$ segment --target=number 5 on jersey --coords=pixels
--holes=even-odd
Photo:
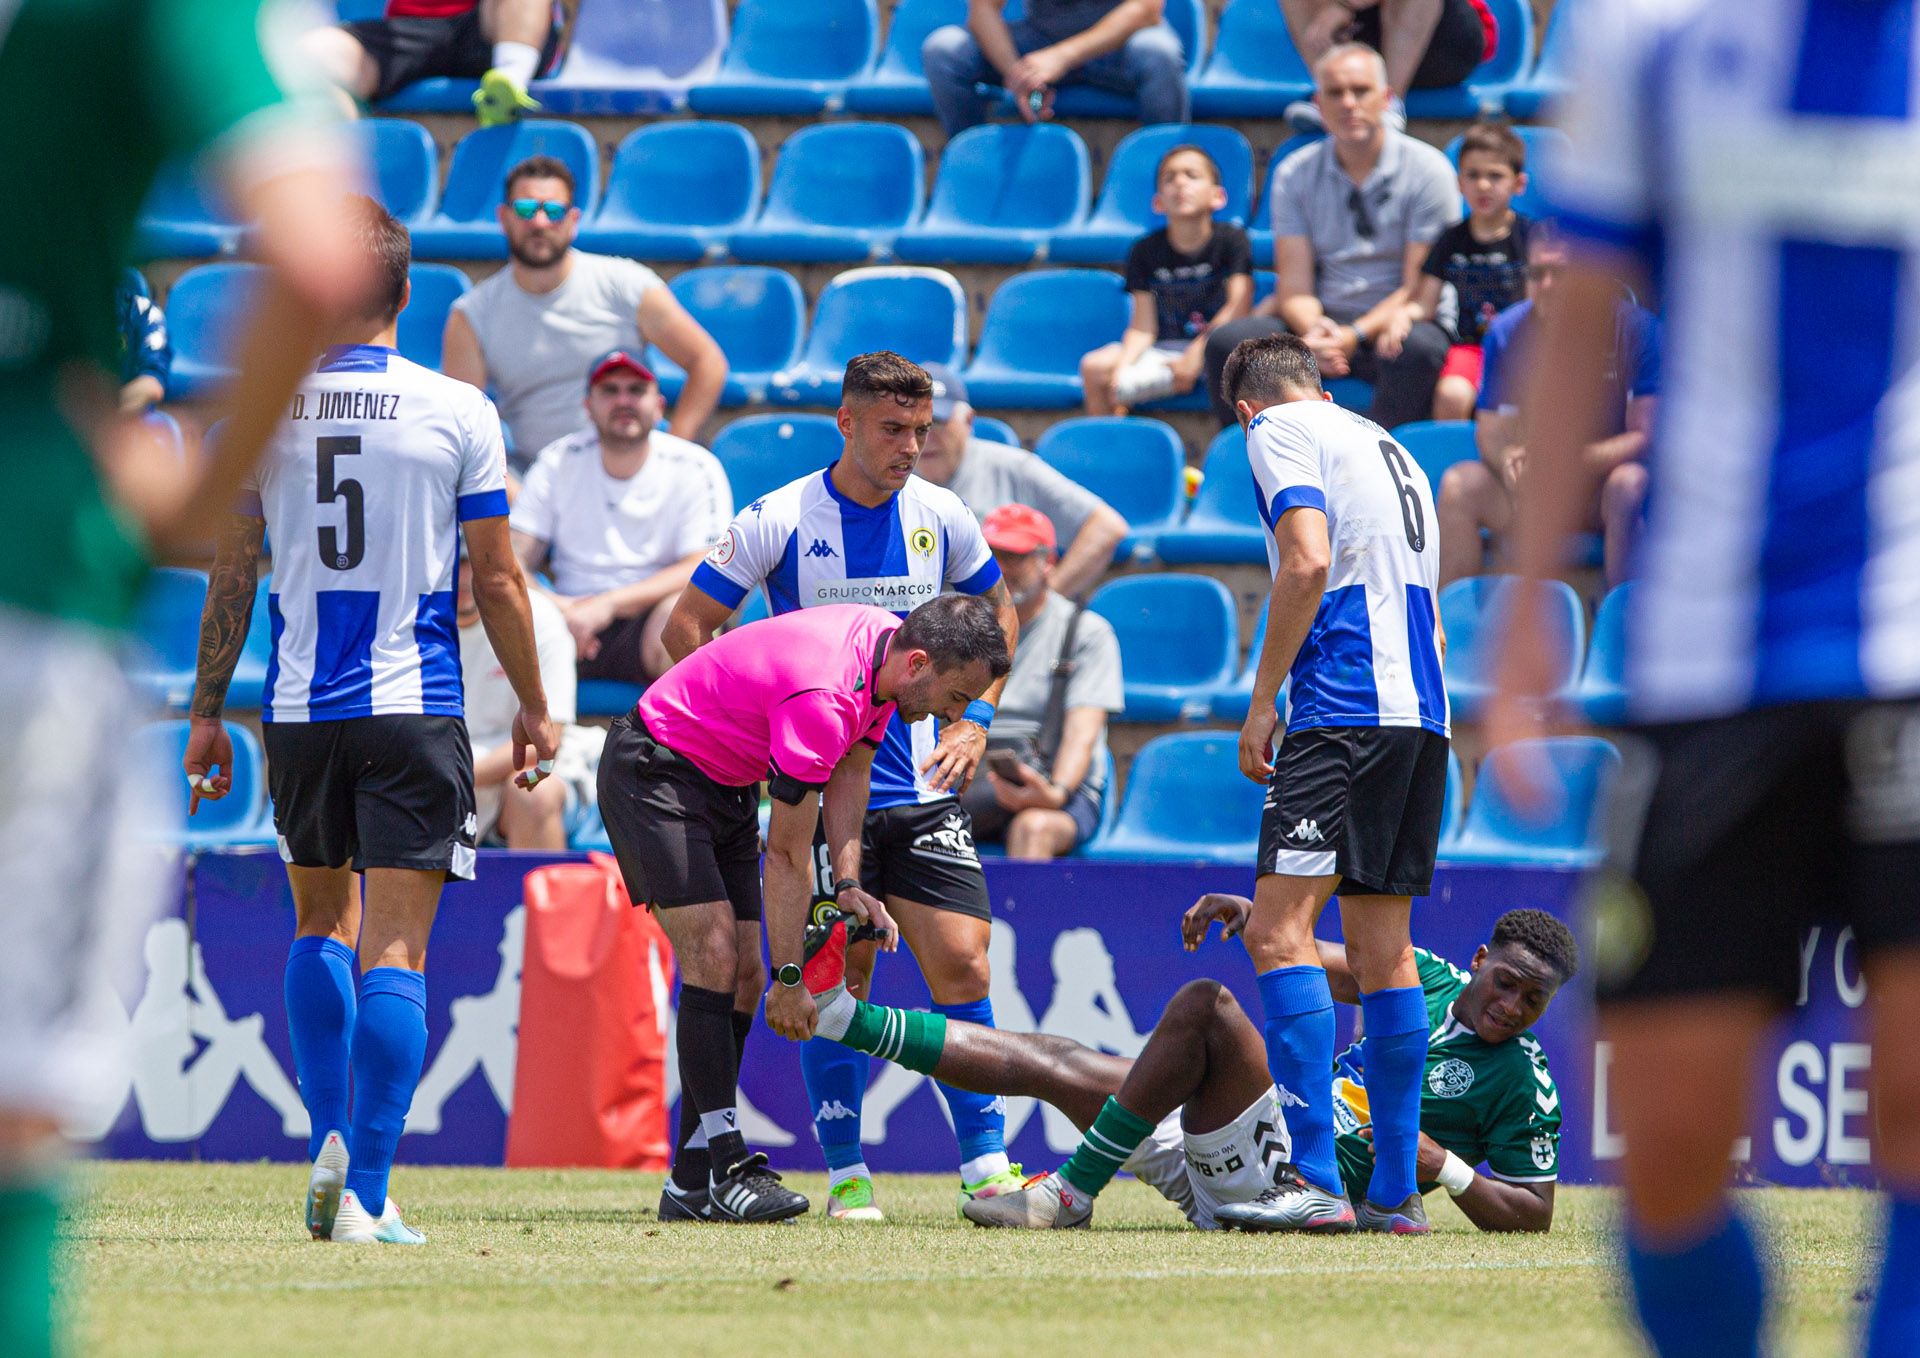
[[[318,528],[319,559],[328,567],[338,571],[350,570],[360,564],[365,552],[365,510],[363,486],[355,479],[336,479],[336,458],[358,455],[362,449],[361,437],[357,436],[323,436],[317,439],[317,502],[324,505],[345,501],[345,544],[341,544],[341,529],[329,524]]]

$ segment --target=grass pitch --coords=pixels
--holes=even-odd
[[[1150,1189],[1122,1180],[1099,1199],[1093,1230],[1049,1235],[977,1231],[956,1218],[951,1178],[883,1176],[876,1188],[890,1219],[883,1225],[831,1226],[818,1212],[778,1227],[660,1225],[653,1217],[659,1177],[611,1172],[401,1168],[393,1185],[410,1221],[430,1236],[426,1249],[334,1247],[307,1241],[299,1219],[303,1169],[276,1165],[108,1163],[85,1167],[68,1239],[80,1358],[211,1358],[395,1351],[411,1358],[590,1355],[974,1355],[1319,1354],[1420,1355],[1546,1353],[1558,1358],[1637,1353],[1623,1330],[1608,1233],[1612,1194],[1563,1188],[1551,1235],[1494,1237],[1475,1232],[1441,1194],[1428,1199],[1439,1230],[1428,1239],[1255,1237],[1195,1232]],[[1763,1191],[1747,1195],[1769,1232],[1775,1277],[1784,1283],[1777,1327],[1789,1355],[1842,1354],[1857,1323],[1872,1199],[1859,1191]],[[821,1204],[824,1178],[801,1175],[791,1181]]]

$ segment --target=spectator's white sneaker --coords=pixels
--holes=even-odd
[[[387,1199],[381,1216],[376,1220],[362,1205],[353,1190],[349,1189],[342,1193],[330,1238],[334,1243],[367,1244],[383,1243],[418,1246],[426,1244],[426,1236],[405,1224],[391,1195]]]
[[[349,1165],[348,1153],[343,1135],[338,1130],[329,1130],[312,1167],[305,1200],[305,1221],[313,1239],[324,1241],[330,1238],[339,1208]]]

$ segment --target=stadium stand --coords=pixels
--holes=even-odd
[[[1116,560],[1151,560],[1159,535],[1176,528],[1184,500],[1184,449],[1176,432],[1164,422],[1148,418],[1082,417],[1056,422],[1036,444],[1034,453],[1070,479],[1094,492],[1126,520],[1130,530],[1116,549]]]
[[[1176,145],[1195,144],[1207,152],[1219,166],[1228,201],[1214,218],[1245,226],[1251,212],[1253,153],[1247,140],[1236,128],[1205,124],[1164,124],[1136,129],[1125,136],[1114,150],[1097,200],[1087,221],[1055,232],[1048,257],[1063,263],[1121,264],[1133,243],[1140,237],[1165,225],[1165,218],[1150,208],[1156,189],[1155,176],[1159,160]]]
[[[931,116],[934,111],[922,66],[921,49],[926,38],[935,28],[966,22],[967,0],[901,0],[893,6],[884,45],[873,67],[847,91],[845,99],[847,111],[866,114]]]
[[[1214,689],[1207,700],[1212,719],[1238,725],[1244,722],[1250,710],[1252,693],[1259,659],[1266,632],[1266,611],[1263,606],[1256,614],[1251,638],[1238,671],[1230,681]],[[1287,682],[1283,680],[1280,701],[1284,705]]]
[[[1313,83],[1292,46],[1277,0],[1230,0],[1219,17],[1212,55],[1192,86],[1193,111],[1197,117],[1275,118],[1282,115],[1288,103],[1311,96]]]
[[[1601,849],[1600,824],[1606,787],[1620,763],[1619,753],[1610,743],[1597,737],[1572,736],[1522,740],[1490,752],[1481,764],[1462,830],[1445,855],[1452,860],[1470,862],[1513,862],[1542,865],[1575,865],[1595,862]],[[1526,777],[1529,764],[1550,776],[1542,780],[1554,787],[1549,804],[1536,813],[1515,804],[1508,793],[1511,779]]]
[[[989,300],[976,353],[963,374],[974,403],[986,407],[1065,409],[1079,406],[1083,399],[1078,365],[1083,354],[1112,340],[1125,329],[1131,306],[1119,274],[1101,270],[1073,269],[1021,273],[1005,281]]]
[[[799,364],[806,325],[805,300],[797,281],[786,271],[763,266],[716,266],[689,270],[673,278],[670,287],[682,305],[719,345],[729,361],[729,372],[721,403],[730,406],[766,402],[771,389]],[[649,360],[668,399],[676,399],[686,377],[683,368],[655,349]]]
[[[847,362],[857,354],[888,348],[916,362],[939,362],[958,369],[966,352],[967,305],[964,292],[950,273],[925,267],[892,266],[849,270],[834,277],[819,296],[800,366],[778,389],[775,399],[797,404],[836,406],[842,373]]]
[[[245,229],[188,165],[174,164],[164,167],[155,180],[142,209],[135,249],[140,259],[177,258],[205,258],[236,253]]]
[[[843,109],[848,89],[874,63],[879,17],[874,0],[741,0],[734,12],[734,27],[717,75],[688,92],[689,105],[701,114],[810,114]]]
[[[576,688],[576,709],[581,718],[622,716],[632,709],[645,689],[643,685],[608,679],[579,679]]]
[[[1450,747],[1448,754],[1447,775],[1442,806],[1439,852],[1443,855],[1448,854],[1459,839],[1464,828],[1464,814],[1466,802],[1462,769],[1456,752]]]
[[[843,443],[832,416],[808,413],[748,415],[727,425],[714,441],[712,450],[725,468],[736,505],[745,506],[801,475],[829,466],[839,456]]]
[[[1549,213],[1553,179],[1553,167],[1557,158],[1565,153],[1568,142],[1566,134],[1557,128],[1521,126],[1512,129],[1527,146],[1526,165],[1528,185],[1525,191],[1513,198],[1512,208],[1525,215],[1538,220]],[[1457,168],[1462,137],[1456,135],[1444,148],[1445,153]]]
[[[1086,857],[1146,860],[1215,862],[1245,866],[1256,856],[1263,793],[1239,772],[1237,735],[1221,732],[1176,732],[1153,738],[1135,755],[1112,827],[1083,849]]]
[[[965,130],[948,142],[942,153],[938,173],[925,214],[901,232],[893,248],[900,259],[917,262],[1024,264],[1046,256],[1050,242],[1085,218],[1091,193],[1091,172],[1086,145],[1076,133],[1055,123],[1030,125],[984,125]]]
[[[1512,118],[1536,118],[1551,110],[1551,105],[1565,94],[1568,87],[1571,53],[1571,40],[1568,36],[1576,7],[1576,0],[1557,0],[1547,21],[1537,60],[1529,74],[1505,92],[1503,100],[1506,113]]]
[[[1476,720],[1492,689],[1494,650],[1509,591],[1517,585],[1514,576],[1488,575],[1453,581],[1439,592],[1438,611],[1448,642],[1444,665],[1446,687],[1455,721]],[[1554,643],[1550,658],[1555,679],[1555,698],[1568,695],[1581,668],[1585,634],[1585,609],[1575,591],[1562,580],[1543,584],[1549,595],[1547,612]]]
[[[1259,513],[1246,452],[1244,433],[1237,425],[1221,430],[1209,446],[1203,466],[1203,480],[1184,521],[1159,535],[1156,545],[1157,557],[1170,564],[1221,563],[1265,563],[1268,531]]]
[[[737,124],[715,121],[659,122],[636,129],[618,144],[598,212],[582,228],[578,242],[583,249],[652,261],[694,261],[725,257],[731,233],[748,227],[759,198],[759,150],[748,131]]]
[[[400,118],[367,118],[353,124],[353,131],[374,174],[373,195],[391,213],[411,230],[425,222],[433,209],[439,169],[438,150],[430,134],[420,124]]]
[[[1265,183],[1248,228],[1249,237],[1255,264],[1264,267],[1272,267],[1274,260],[1271,201],[1274,177],[1282,162],[1293,153],[1322,139],[1323,133],[1306,133],[1289,137],[1275,148],[1268,162]]]
[[[974,437],[1015,447],[1024,447],[1023,443],[1016,431],[1003,420],[996,417],[975,414],[972,426],[972,432]]]
[[[229,683],[226,705],[228,711],[256,711],[263,705],[272,652],[271,576],[258,580],[247,638]]]
[[[1393,437],[1406,449],[1428,478],[1431,490],[1437,500],[1441,479],[1447,469],[1458,462],[1473,460],[1479,456],[1472,421],[1426,421],[1403,424],[1392,431]]]
[[[1626,639],[1626,619],[1634,586],[1630,582],[1616,587],[1602,599],[1596,611],[1585,661],[1573,698],[1584,718],[1595,725],[1620,725],[1626,717],[1625,659]]]
[[[1521,78],[1533,51],[1533,14],[1530,0],[1485,0],[1498,25],[1498,43],[1494,55],[1474,71],[1465,84],[1447,88],[1409,91],[1405,101],[1409,119],[1464,119],[1499,111],[1507,88]]]
[[[600,180],[597,144],[583,126],[559,120],[537,120],[469,132],[454,147],[436,213],[413,230],[416,257],[448,259],[505,259],[508,253],[495,213],[502,200],[506,171],[533,155],[551,155],[567,165],[576,180],[575,204],[586,219],[595,211]]]
[[[782,144],[772,172],[765,203],[755,221],[730,233],[729,242],[733,256],[741,261],[854,262],[891,258],[894,239],[921,208],[925,182],[924,154],[918,140],[904,128],[887,122],[819,123],[796,132]]]
[[[1112,625],[1121,647],[1126,707],[1116,720],[1127,722],[1164,722],[1205,719],[1210,710],[1212,692],[1231,683],[1239,659],[1236,606],[1225,586],[1208,575],[1157,573],[1121,578],[1100,586],[1087,605]]]
[[[230,721],[225,726],[233,747],[232,787],[225,798],[201,801],[196,812],[188,818],[186,797],[178,794],[168,819],[145,822],[143,831],[149,838],[191,851],[274,843],[274,833],[267,802],[264,757],[258,740],[250,728]],[[132,760],[164,771],[169,792],[180,785],[178,779],[191,723],[183,719],[148,723],[138,727],[133,740]]]
[[[446,318],[456,300],[470,288],[466,273],[451,265],[436,263],[414,263],[409,270],[410,298],[399,319],[397,339],[399,351],[410,360],[432,369],[439,370]]]
[[[1066,85],[1056,91],[1054,106],[1056,116],[1064,118],[1133,118],[1137,116],[1136,100],[1085,85]],[[1186,60],[1187,79],[1190,85],[1205,53],[1206,27],[1201,0],[1166,0],[1164,18],[1180,39]],[[1022,0],[1009,0],[1003,10],[1010,23],[1025,15]],[[1011,98],[1002,89],[999,100],[1006,108],[1011,108]]]
[[[195,682],[200,618],[208,589],[208,575],[198,570],[162,567],[152,571],[136,607],[127,671],[135,690],[157,705],[183,710],[190,701]]]

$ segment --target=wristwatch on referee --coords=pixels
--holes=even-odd
[[[800,965],[792,963],[787,963],[778,968],[775,974],[775,980],[780,986],[788,988],[799,988],[803,982],[803,971]]]

